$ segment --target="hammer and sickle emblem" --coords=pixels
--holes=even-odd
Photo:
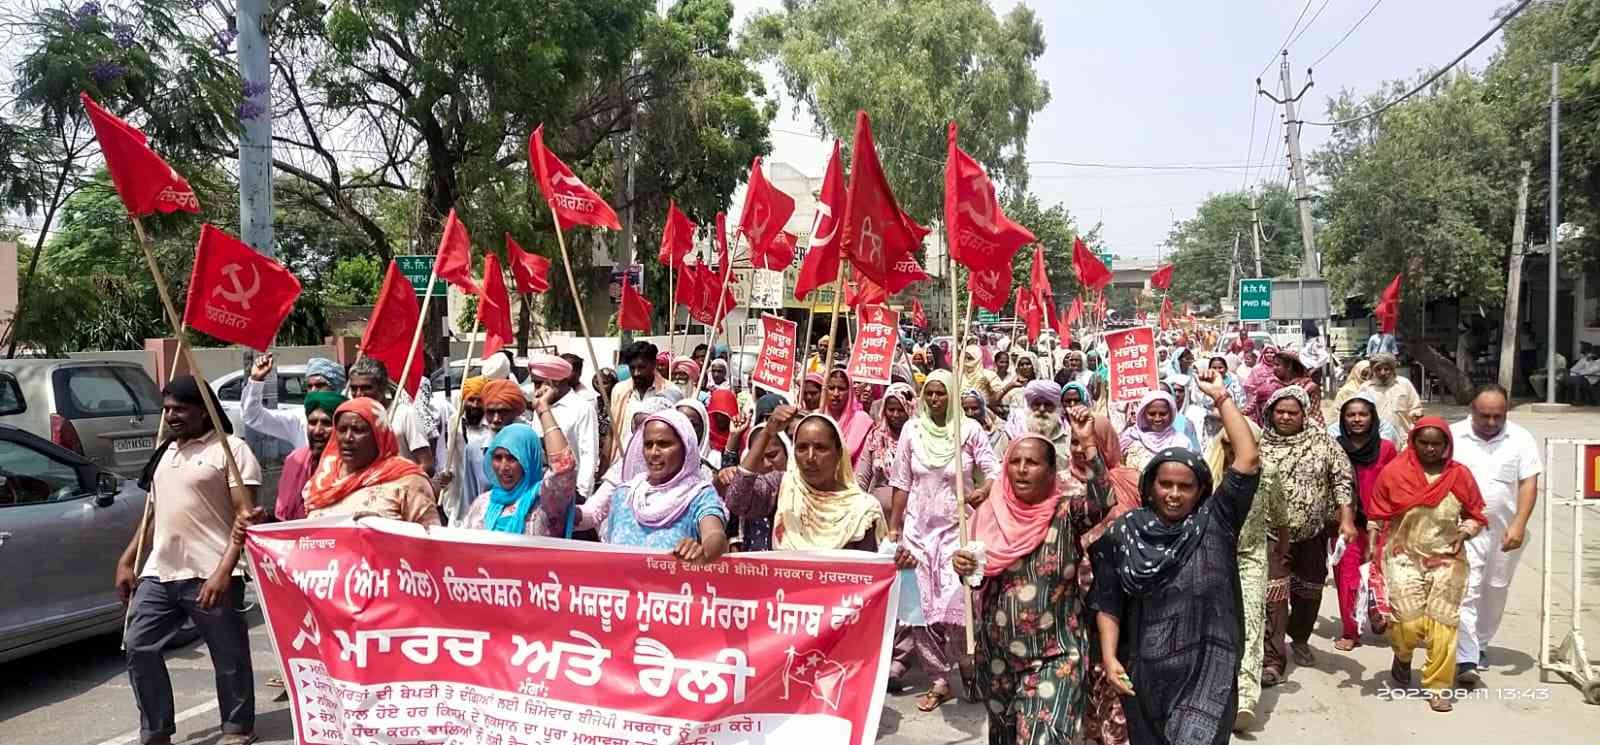
[[[837,232],[837,225],[833,218],[831,207],[825,201],[817,204],[808,246],[826,246],[832,243]],[[828,222],[828,230],[827,234],[820,234],[825,220]]]
[[[214,287],[213,295],[219,295],[229,301],[236,303],[244,310],[251,310],[250,300],[259,293],[261,282],[258,269],[252,266],[252,282],[247,289],[239,278],[244,269],[237,263],[230,263],[222,268],[221,272],[227,275],[232,285],[231,291],[221,286]]]
[[[970,186],[982,193],[983,199],[981,200],[982,212],[973,207],[971,201],[963,201],[957,209],[966,214],[980,227],[987,231],[995,230],[993,189],[991,184],[981,176],[976,176],[970,181]]]

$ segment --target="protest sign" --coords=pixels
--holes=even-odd
[[[1139,400],[1144,394],[1157,389],[1157,365],[1153,328],[1145,326],[1108,333],[1103,337],[1108,350],[1110,397],[1111,403],[1118,404]]]
[[[753,269],[754,275],[748,305],[755,308],[782,308],[783,304],[784,272],[777,270]]]
[[[883,703],[896,607],[895,568],[889,560],[860,552],[731,554],[703,567],[675,561],[668,552],[453,528],[431,528],[379,518],[328,517],[251,528],[247,544],[266,621],[283,669],[297,742],[307,745],[353,742],[593,742],[803,745],[871,745]]]
[[[848,372],[852,380],[856,382],[885,385],[889,383],[892,363],[898,335],[898,313],[878,304],[859,307],[859,328],[848,366]]]
[[[788,395],[795,375],[797,335],[798,331],[797,323],[765,312],[760,318],[762,325],[762,342],[755,367],[751,376],[752,384],[770,392]]]

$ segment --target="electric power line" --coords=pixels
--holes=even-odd
[[[1406,93],[1366,113],[1346,120],[1327,122],[1301,121],[1301,124],[1306,125],[1331,127],[1348,125],[1376,116],[1422,91],[1445,74],[1478,48],[1508,23],[1514,17],[1531,5],[1532,0],[1524,0],[1508,12],[1493,26],[1473,44],[1417,86]]]
[[[1255,77],[1260,78],[1271,67],[1272,63],[1283,50],[1287,48],[1290,39],[1294,35],[1311,4],[1315,0],[1307,0],[1296,20],[1294,24],[1286,35],[1284,40],[1272,54],[1272,55]]]
[[[1250,117],[1250,134],[1246,152],[1246,161],[1249,161],[1253,152],[1256,123],[1257,121],[1257,110],[1259,99],[1259,95],[1251,95],[1252,109]],[[1249,178],[1248,170],[1242,180],[1241,188],[1248,188]]]
[[[1375,0],[1364,14],[1327,50],[1312,63],[1309,67],[1314,68],[1330,55],[1346,40],[1350,37],[1353,33],[1376,9],[1381,4],[1382,0]]]
[[[1285,46],[1286,49],[1293,46],[1315,22],[1328,5],[1331,0],[1325,0],[1313,16]]]

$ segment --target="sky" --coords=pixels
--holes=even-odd
[[[1299,114],[1303,120],[1325,120],[1326,100],[1346,88],[1366,93],[1395,78],[1409,79],[1450,61],[1489,29],[1505,0],[1376,0],[1218,0],[1182,2],[1171,0],[1094,0],[1031,2],[990,0],[1001,14],[1020,4],[1030,6],[1044,27],[1047,49],[1035,67],[1050,86],[1051,103],[1034,118],[1027,147],[1031,188],[1046,204],[1063,203],[1085,229],[1101,222],[1107,248],[1121,258],[1151,263],[1159,257],[1172,223],[1190,218],[1208,195],[1285,177],[1280,107],[1254,94],[1256,77],[1277,93],[1280,51],[1287,39],[1295,90],[1304,84],[1306,67],[1332,49],[1314,68],[1314,86],[1305,94]],[[769,92],[781,97],[782,109],[772,125],[775,151],[769,160],[787,162],[808,175],[821,175],[829,146],[812,135],[811,117],[798,111],[771,69],[766,70]],[[779,0],[734,0],[738,24],[758,10],[779,8]],[[1326,140],[1328,129],[1306,126],[1301,137],[1302,154],[1309,154]],[[1483,45],[1463,63],[1482,69],[1498,46],[1498,36]],[[1067,166],[1042,161],[1132,166],[1202,166],[1206,168],[1144,169]]]

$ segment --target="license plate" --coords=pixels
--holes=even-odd
[[[143,450],[154,449],[155,443],[153,437],[136,437],[132,438],[121,438],[113,441],[113,449],[115,453],[122,453]]]

